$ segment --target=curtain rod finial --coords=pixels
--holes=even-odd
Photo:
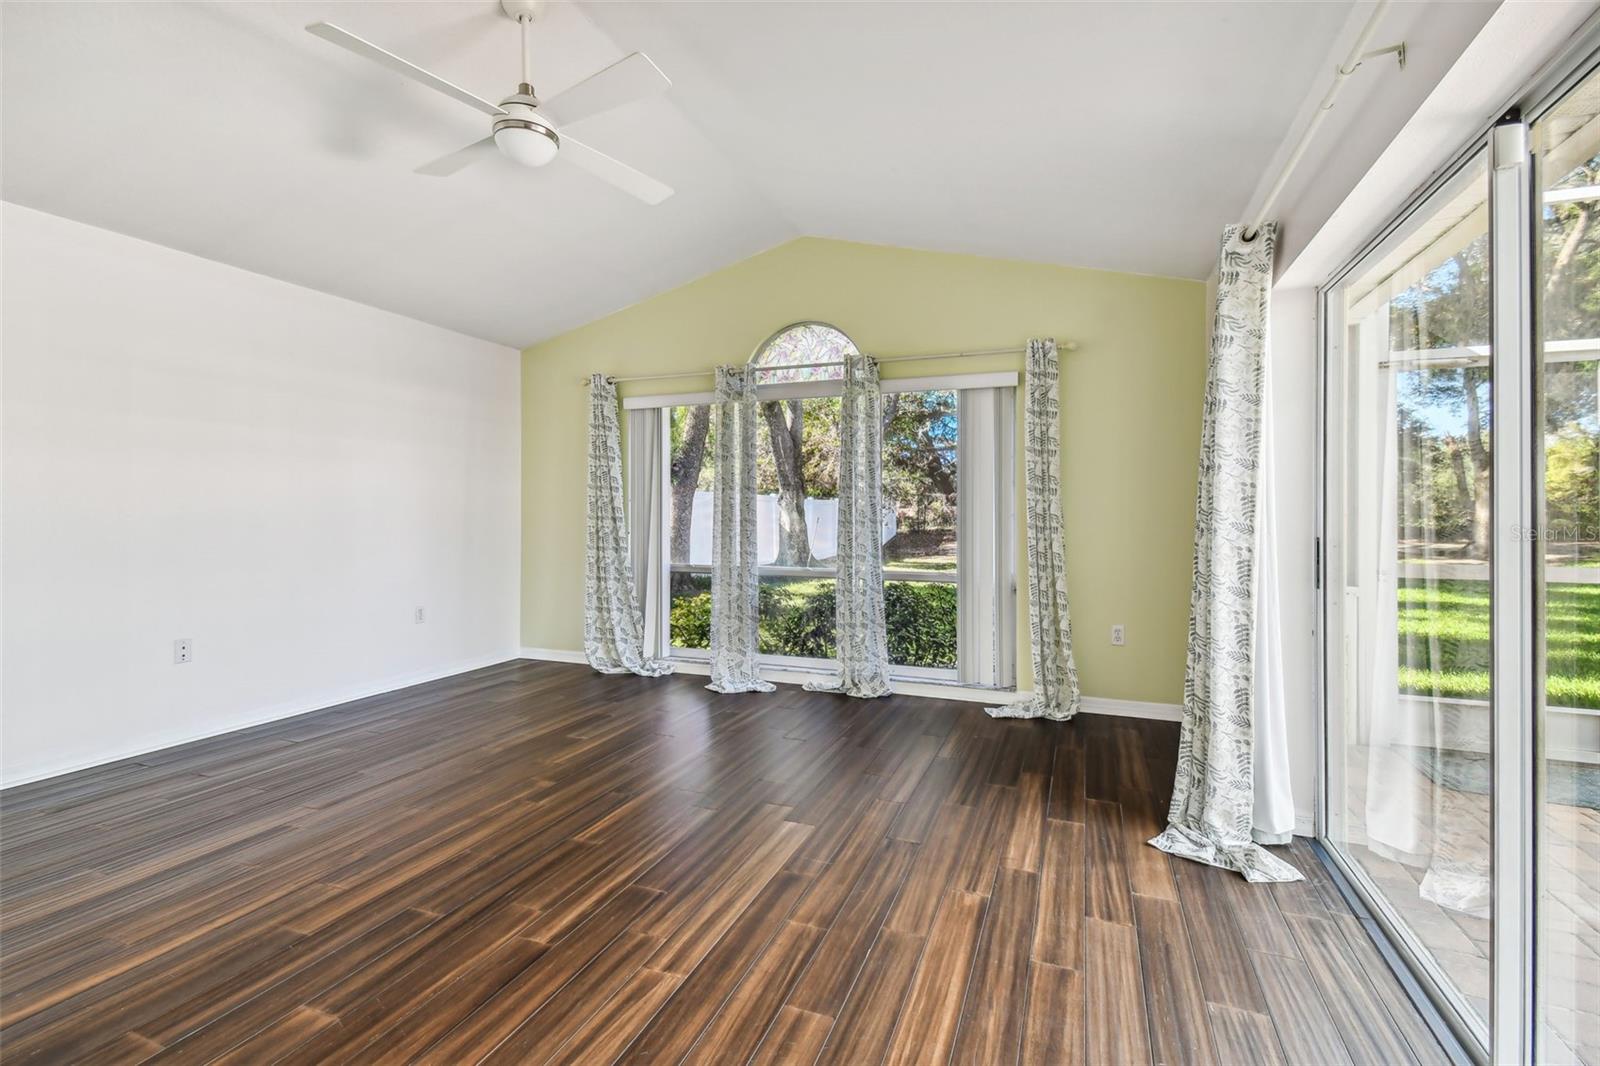
[[[1078,342],[1068,340],[1062,346],[1065,350],[1070,352],[1078,350],[1079,346]]]

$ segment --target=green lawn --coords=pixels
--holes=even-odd
[[[1478,699],[1488,698],[1490,685],[1489,583],[1480,581],[1443,580],[1432,583],[1409,581],[1399,592],[1400,682],[1404,693]],[[1549,586],[1546,641],[1548,650],[1547,697],[1548,705],[1600,709],[1600,585],[1557,584]],[[1440,662],[1432,662],[1436,645]]]

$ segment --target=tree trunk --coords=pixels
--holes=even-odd
[[[670,540],[670,562],[687,563],[690,559],[692,505],[704,461],[710,422],[710,405],[697,405],[691,408],[681,447],[671,464],[672,493],[672,510]]]
[[[1490,471],[1486,468],[1475,472],[1474,481],[1473,546],[1473,557],[1487,559],[1489,550],[1491,516],[1491,500]]]
[[[1560,312],[1570,313],[1572,309],[1571,295],[1567,293],[1565,299],[1557,300],[1558,291],[1565,280],[1592,221],[1594,207],[1591,201],[1582,200],[1576,202],[1577,216],[1552,262],[1545,284],[1544,295],[1547,307],[1544,313],[1549,320],[1556,320]],[[1595,174],[1591,171],[1586,170],[1587,177],[1586,184],[1593,184]]]
[[[1449,450],[1450,462],[1459,499],[1464,504],[1469,501],[1471,494],[1471,488],[1468,480],[1464,454],[1459,446],[1451,445]]]
[[[800,400],[762,402],[761,409],[767,425],[779,488],[779,540],[776,564],[788,566],[806,566],[811,559],[804,509],[806,489],[802,467],[803,407]]]
[[[1552,262],[1551,268],[1546,280],[1545,295],[1547,299],[1553,296],[1566,275],[1585,236],[1592,217],[1592,203],[1579,201],[1577,218],[1573,227],[1566,236],[1560,249]]]
[[[1473,470],[1473,513],[1471,551],[1473,557],[1486,557],[1490,540],[1491,508],[1490,485],[1490,455],[1483,438],[1477,384],[1471,369],[1463,370],[1467,414],[1466,436],[1472,460]]]

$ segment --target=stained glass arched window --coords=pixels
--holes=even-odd
[[[801,322],[789,326],[777,332],[757,349],[749,363],[757,369],[757,383],[766,384],[788,382],[843,379],[842,365],[814,367],[808,364],[825,363],[841,363],[847,355],[858,354],[858,349],[848,336],[833,326],[819,322]]]

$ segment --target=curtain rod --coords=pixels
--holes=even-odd
[[[1350,51],[1345,62],[1338,66],[1333,79],[1317,110],[1303,131],[1286,161],[1282,170],[1269,191],[1254,221],[1241,234],[1245,241],[1252,241],[1268,219],[1278,197],[1304,156],[1311,142],[1347,79],[1368,59],[1391,53],[1395,54],[1401,69],[1405,67],[1406,51],[1404,42],[1368,51],[1367,46],[1392,0],[1379,0]]]
[[[933,353],[916,353],[882,357],[876,359],[878,363],[932,360],[965,357],[975,357],[1026,353],[1026,347],[1013,347]],[[701,370],[655,374],[645,374],[608,377],[614,383],[643,380],[662,380],[693,377],[704,377],[714,373],[714,367]],[[756,368],[776,371],[838,367],[845,365],[842,361],[831,361],[800,364],[786,364]],[[1066,351],[1075,351],[1078,347],[1077,342],[1069,341],[1059,346]],[[591,379],[587,376],[581,379],[583,384],[588,385]]]

